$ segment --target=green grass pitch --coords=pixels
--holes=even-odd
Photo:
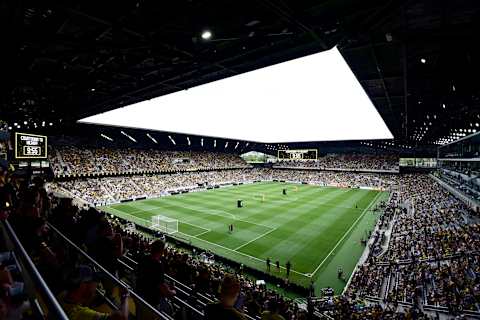
[[[217,254],[241,263],[247,266],[266,272],[266,257],[272,260],[271,274],[285,279],[285,264],[289,260],[292,266],[290,281],[307,287],[313,279],[316,288],[330,286],[334,288],[336,293],[340,293],[347,281],[338,279],[336,274],[338,266],[342,266],[347,280],[364,249],[360,242],[362,238],[366,238],[367,231],[373,229],[377,216],[372,210],[375,203],[388,197],[387,193],[372,190],[326,187],[275,182],[260,182],[184,194],[112,205],[102,208],[102,210],[144,226],[150,226],[152,216],[160,215],[179,220],[179,232],[173,235],[200,248],[211,250]],[[238,209],[235,202],[242,198],[244,207]],[[281,269],[277,271],[273,263],[278,259],[281,264]],[[228,233],[228,226],[234,223],[234,233]],[[287,188],[287,195],[282,195],[283,188]]]

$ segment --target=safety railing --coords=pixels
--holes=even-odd
[[[2,243],[5,247],[1,249],[7,250],[13,253],[15,262],[21,274],[24,285],[24,290],[28,297],[32,311],[36,319],[49,319],[68,320],[68,318],[54,295],[51,291],[19,240],[15,232],[7,220],[0,222],[1,238]]]
[[[72,248],[84,259],[102,273],[104,274],[104,278],[101,283],[108,282],[107,287],[118,287],[126,289],[130,292],[130,297],[134,300],[135,306],[136,318],[150,320],[150,319],[169,320],[173,319],[168,315],[156,309],[135,292],[132,289],[129,285],[119,279],[102,266],[61,232],[56,227],[49,223],[48,224],[49,228],[66,244]]]

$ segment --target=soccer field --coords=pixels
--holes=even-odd
[[[366,230],[372,230],[377,216],[372,210],[376,202],[387,199],[388,193],[371,190],[327,187],[276,182],[259,182],[164,197],[124,203],[103,207],[102,210],[144,226],[151,226],[151,216],[160,215],[179,220],[178,231],[174,236],[201,248],[211,250],[217,254],[251,267],[266,272],[266,260],[268,256],[272,261],[271,274],[284,278],[286,261],[291,261],[291,271],[290,280],[306,287],[312,279],[318,287],[332,286],[338,294],[346,283],[336,278],[337,267],[341,265],[348,278],[364,248],[360,243],[361,238],[366,238]],[[243,200],[244,208],[237,208],[237,199]],[[281,269],[277,271],[273,262],[280,260]],[[230,224],[234,225],[233,233],[227,232]],[[287,195],[282,195],[283,188],[287,188]]]

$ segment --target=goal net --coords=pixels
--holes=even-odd
[[[173,219],[165,216],[160,215],[156,215],[151,218],[151,228],[165,233],[170,234],[177,232],[178,232],[178,221],[177,219]]]

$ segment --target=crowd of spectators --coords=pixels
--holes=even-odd
[[[249,166],[237,155],[219,152],[183,151],[137,150],[139,149],[80,148],[72,146],[57,147],[50,154],[49,160],[54,171],[55,176],[102,175],[108,175],[115,174],[172,171],[186,171],[227,168],[244,168]]]
[[[156,197],[180,190],[232,183],[240,183],[258,181],[280,180],[302,182],[313,184],[343,187],[368,187],[377,189],[388,190],[397,185],[399,179],[397,175],[383,175],[371,173],[360,174],[347,172],[343,172],[292,170],[260,169],[235,169],[233,170],[225,170],[149,175],[142,175],[122,177],[88,178],[71,180],[58,183],[57,187],[60,186],[75,196],[81,198],[90,204],[104,204],[118,202],[122,200],[145,197]]]
[[[370,296],[378,298],[389,304],[406,303],[414,307],[421,305],[446,306],[451,314],[459,314],[465,310],[479,311],[480,291],[480,266],[479,262],[480,228],[478,217],[462,202],[447,192],[431,178],[425,175],[404,175],[398,191],[404,207],[395,211],[389,244],[384,254],[378,257],[371,255],[365,264],[359,267],[352,280],[346,294],[350,298]]]
[[[422,305],[446,306],[451,314],[460,314],[465,310],[479,311],[480,291],[480,260],[478,249],[480,242],[480,225],[477,217],[462,203],[443,189],[427,175],[408,175],[248,168],[240,169],[117,177],[75,179],[50,185],[54,191],[65,191],[92,204],[97,204],[142,196],[153,197],[181,189],[203,187],[211,185],[268,180],[280,180],[346,187],[369,187],[394,191],[378,224],[390,230],[387,246],[385,233],[373,234],[374,240],[365,263],[360,265],[351,280],[345,294],[332,300],[329,312],[334,318],[371,319],[430,319],[417,308]],[[93,208],[79,208],[72,205],[71,199],[57,199],[48,194],[39,179],[31,186],[21,181],[12,181],[3,169],[0,181],[2,199],[9,203],[9,208],[2,208],[1,216],[11,222],[38,268],[67,311],[74,314],[93,314],[118,319],[126,319],[125,300],[120,305],[120,310],[98,312],[91,306],[98,284],[91,266],[80,265],[69,258],[64,248],[51,240],[52,234],[48,229],[46,221],[60,227],[63,232],[113,274],[119,274],[121,268],[117,259],[128,253],[138,264],[137,290],[160,309],[169,313],[175,313],[170,299],[177,294],[162,275],[167,274],[177,279],[196,291],[218,298],[220,302],[207,308],[206,315],[212,319],[222,313],[242,320],[244,313],[261,316],[278,315],[277,319],[299,319],[312,317],[308,311],[302,310],[297,304],[225,265],[205,261],[199,254],[164,245],[131,228],[125,221],[108,217]],[[142,285],[142,274],[156,273],[157,291],[148,293],[147,285]],[[360,303],[373,297],[382,303]],[[232,304],[238,300],[244,301],[241,306]],[[6,308],[13,308],[0,297]],[[398,303],[403,303],[403,309],[399,309]]]
[[[313,168],[326,170],[330,169],[351,170],[369,170],[373,171],[378,170],[394,171],[398,172],[399,168],[399,157],[394,155],[379,155],[357,154],[327,154],[327,155],[319,157],[315,160],[287,161],[281,161],[276,163],[273,167]]]
[[[128,253],[130,258],[138,261],[137,275],[132,284],[137,291],[154,306],[168,314],[175,315],[175,308],[171,298],[176,295],[175,289],[165,280],[164,274],[170,275],[197,291],[211,297],[214,302],[218,298],[218,303],[207,307],[205,311],[207,319],[219,319],[225,310],[238,313],[238,319],[245,319],[244,313],[260,316],[267,320],[273,314],[279,319],[306,319],[306,312],[301,309],[290,299],[284,297],[242,274],[232,275],[238,271],[224,265],[205,260],[202,255],[166,245],[161,239],[152,242],[152,238],[131,228],[127,222],[111,218],[93,208],[73,206],[71,198],[58,198],[46,192],[40,179],[32,187],[14,180],[6,188],[3,180],[1,185],[2,197],[8,198],[13,205],[3,215],[12,224],[24,246],[52,291],[57,297],[68,316],[74,319],[127,319],[129,311],[127,304],[128,296],[117,292],[117,298],[121,300],[119,308],[113,310],[104,304],[99,304],[97,288],[108,297],[113,296],[114,289],[106,286],[91,265],[79,264],[79,260],[72,255],[63,242],[58,241],[57,235],[48,227],[47,222],[57,227],[74,242],[111,273],[117,275],[121,274],[121,265],[117,259]],[[14,310],[12,305],[5,305],[6,313],[12,314]],[[230,303],[237,301],[237,295],[244,302],[240,305]],[[10,277],[5,275],[0,280],[8,282]],[[8,319],[25,319],[21,315]],[[239,287],[231,292],[232,287]],[[5,301],[0,298],[0,304]]]

